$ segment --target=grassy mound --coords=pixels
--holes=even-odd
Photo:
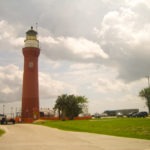
[[[81,120],[63,121],[47,121],[40,123],[40,122],[36,124],[38,124],[46,126],[60,129],[64,130],[73,131],[87,132],[92,133],[103,134],[116,136],[127,137],[143,139],[149,139],[150,141],[150,119],[146,118],[106,118],[107,119],[89,120]]]

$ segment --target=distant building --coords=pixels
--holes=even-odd
[[[55,113],[52,109],[51,111],[50,108],[40,108],[40,117],[54,117]]]

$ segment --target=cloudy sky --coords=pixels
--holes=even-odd
[[[40,106],[52,108],[58,95],[66,93],[86,96],[89,102],[88,104],[90,113],[103,112],[104,110],[130,108],[138,108],[141,110],[147,110],[145,103],[138,95],[139,91],[143,88],[148,86],[148,80],[146,76],[150,75],[150,2],[146,0],[21,0],[1,0],[0,3],[0,114],[3,110],[3,105],[5,105],[5,111],[10,112],[10,106],[14,110],[20,108],[21,102],[23,67],[23,60],[22,49],[24,46],[25,33],[32,25],[36,30],[36,21],[38,24],[38,38],[40,42],[41,53],[39,59]]]

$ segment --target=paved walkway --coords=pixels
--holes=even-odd
[[[2,128],[6,130],[6,134],[5,134],[1,137],[0,138],[0,150],[150,150],[150,140],[144,140],[125,138],[101,135],[88,133],[72,132],[64,131],[47,127],[29,124],[15,124],[17,125],[12,125],[0,126],[0,128]]]

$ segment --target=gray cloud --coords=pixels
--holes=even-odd
[[[14,0],[13,2],[1,1],[0,18],[6,20],[7,20],[7,26],[11,34],[11,38],[5,37],[6,39],[1,40],[1,49],[10,49],[10,46],[14,45],[23,36],[22,30],[26,30],[24,26],[29,26],[26,24],[35,24],[36,21],[39,21],[39,26],[46,29],[50,34],[46,36],[50,36],[54,39],[62,36],[66,39],[70,37],[76,39],[83,38],[93,42],[99,43],[100,48],[107,54],[110,56],[109,59],[105,60],[101,59],[97,54],[92,58],[86,59],[80,55],[76,55],[71,51],[62,43],[56,44],[52,43],[48,44],[43,44],[43,53],[51,59],[56,60],[72,60],[76,61],[89,62],[102,63],[105,65],[109,65],[118,68],[119,72],[119,77],[127,81],[138,80],[136,79],[142,78],[145,74],[149,74],[149,65],[148,56],[147,52],[149,48],[149,21],[149,4],[145,1],[116,1],[99,1],[96,0],[88,2],[84,0],[78,1],[73,1],[63,0],[59,2],[55,0],[46,0],[42,1],[38,0],[26,1],[18,2],[18,0]],[[9,47],[6,47],[8,41],[11,42]],[[17,29],[13,29],[14,25],[17,25]],[[97,33],[98,37],[94,33],[94,28]],[[11,22],[11,26],[8,26],[9,22]],[[13,34],[13,33],[15,38],[13,41]],[[42,35],[43,31],[40,30]]]

